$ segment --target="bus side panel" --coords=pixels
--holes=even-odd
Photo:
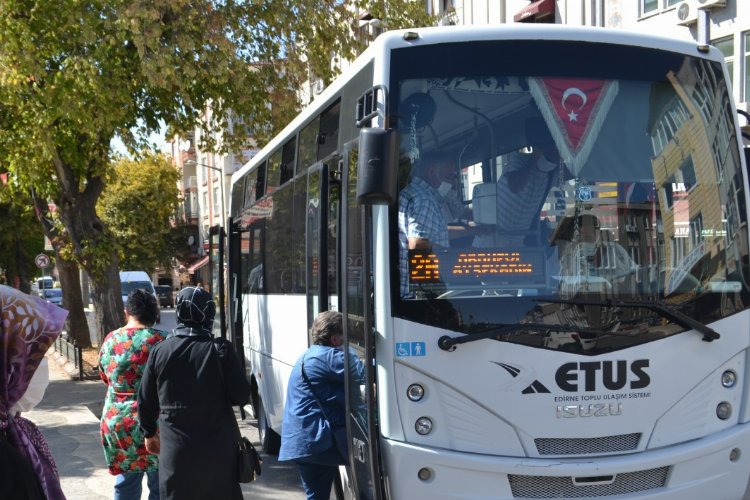
[[[308,345],[306,318],[304,314],[289,314],[289,311],[304,311],[306,307],[305,295],[267,295],[245,294],[243,298],[244,335],[245,357],[251,367],[251,375],[256,381],[272,429],[280,434],[287,383],[293,366],[299,356],[304,352]]]

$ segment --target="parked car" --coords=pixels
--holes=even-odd
[[[174,295],[171,286],[167,285],[156,285],[155,287],[160,307],[170,307],[174,308]]]
[[[62,307],[62,290],[59,288],[45,288],[40,291],[42,298],[48,302],[55,304]]]

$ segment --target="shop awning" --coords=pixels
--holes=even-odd
[[[514,22],[527,22],[531,23],[536,22],[541,18],[545,18],[551,14],[554,15],[556,5],[555,0],[536,0],[524,8],[514,15]]]
[[[197,270],[201,268],[207,264],[209,259],[209,256],[205,256],[191,265],[188,269],[189,274],[194,274]]]

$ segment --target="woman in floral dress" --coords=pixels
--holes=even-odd
[[[136,289],[129,294],[125,307],[126,325],[109,333],[105,339],[100,350],[100,377],[108,386],[101,421],[101,435],[104,452],[110,473],[115,476],[114,500],[141,500],[143,474],[146,474],[150,500],[159,500],[158,456],[150,454],[145,447],[137,411],[137,392],[140,385],[142,372],[152,348],[164,338],[164,333],[151,328],[157,317],[158,307],[155,297],[145,290]]]

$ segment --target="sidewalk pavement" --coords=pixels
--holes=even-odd
[[[50,382],[43,399],[34,410],[23,415],[36,424],[46,438],[60,475],[62,488],[68,500],[107,500],[113,497],[114,477],[107,471],[99,435],[99,417],[107,387],[99,380],[77,380],[78,373],[61,355],[48,351]],[[305,498],[294,466],[288,463],[278,463],[274,458],[263,453],[262,476],[253,483],[241,485],[245,498],[300,500]],[[241,433],[250,439],[259,451],[257,423],[249,417],[244,421],[239,421]],[[147,500],[148,490],[144,481],[142,500]]]

